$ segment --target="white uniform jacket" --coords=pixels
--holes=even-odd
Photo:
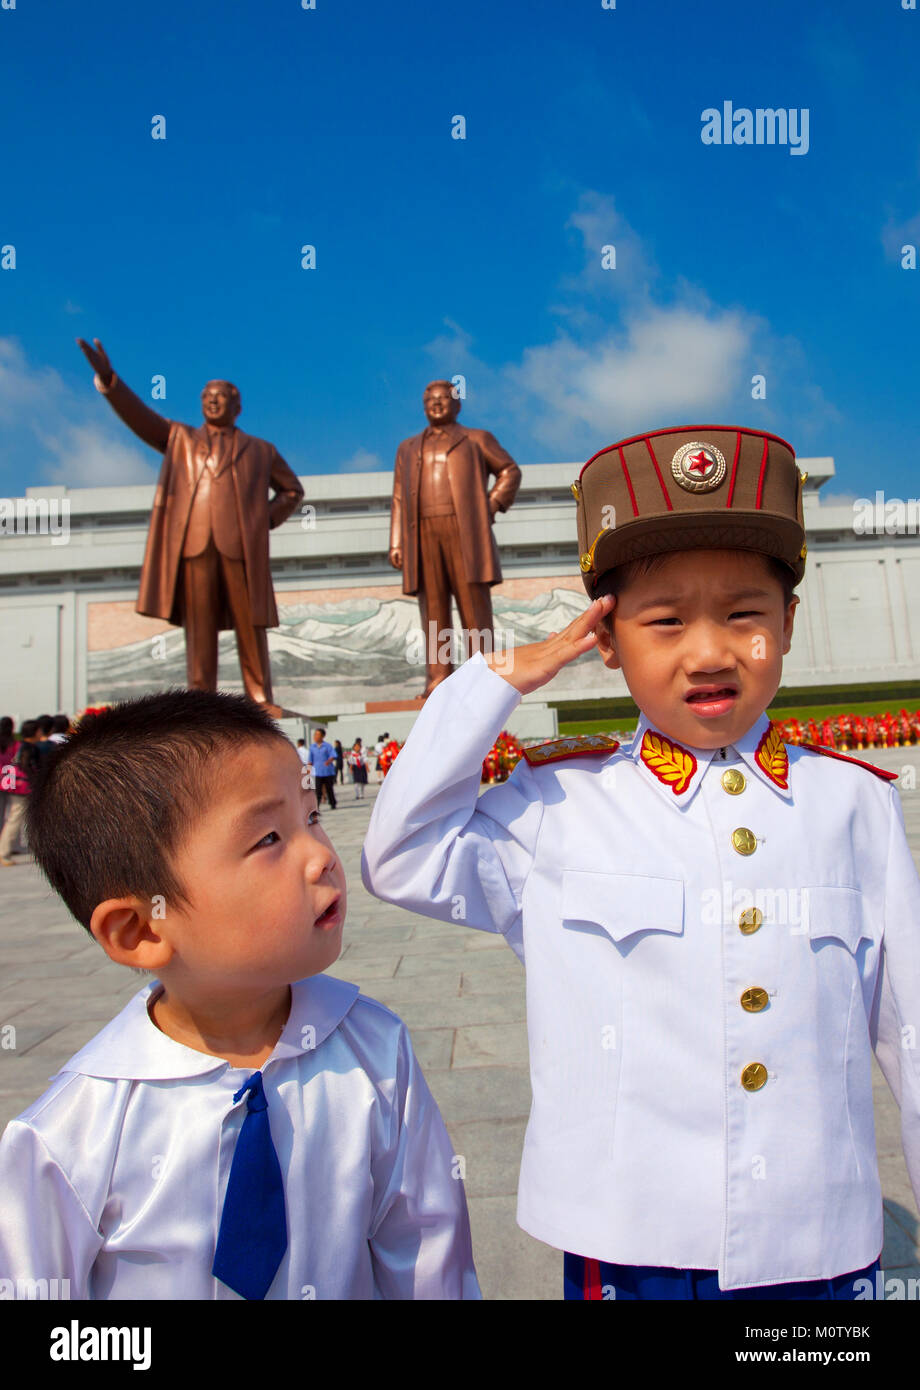
[[[149,985],[59,1073],[46,1093],[8,1126],[0,1143],[0,1294],[11,1297],[39,1297],[29,1281],[47,1281],[52,1296],[80,1299],[241,1299],[210,1273],[228,1176],[247,1105],[232,1095],[251,1073],[169,1039],[148,1018]],[[405,1025],[382,1004],[359,995],[357,985],[318,975],[293,985],[291,1013],[276,1047],[262,1068],[270,1128],[284,1178],[289,1243],[267,1299],[435,1299],[480,1297],[472,1260],[467,1208],[447,1132],[415,1058]]]
[[[774,744],[776,777],[756,757],[771,724],[765,715],[732,748],[669,753],[643,716],[630,747],[532,766],[521,759],[508,780],[479,796],[481,762],[520,699],[518,693],[477,654],[436,689],[386,778],[371,818],[362,864],[363,882],[379,897],[427,915],[502,934],[527,968],[527,1012],[533,1099],[519,1182],[518,1222],[532,1236],[571,1252],[610,1262],[718,1270],[723,1289],[824,1278],[863,1268],[877,1257],[884,1242],[870,1075],[872,1047],[901,1107],[903,1145],[914,1191],[920,1201],[920,890],[895,786],[864,768],[804,749]],[[732,782],[740,791],[728,792],[722,775],[734,763]]]

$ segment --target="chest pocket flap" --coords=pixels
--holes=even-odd
[[[861,939],[872,939],[874,935],[863,893],[855,889],[838,886],[817,885],[801,888],[801,931],[806,932],[813,942],[826,938],[834,938],[842,942],[855,954]]]
[[[564,926],[577,926],[585,923],[596,924],[616,942],[642,931],[653,931],[683,934],[684,880],[577,870],[564,870],[562,886],[562,917]]]

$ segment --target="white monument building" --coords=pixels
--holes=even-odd
[[[98,488],[34,487],[0,506],[0,628],[3,634],[0,710],[18,720],[44,712],[77,714],[87,707],[186,683],[183,631],[133,612],[154,489],[148,485]],[[305,508],[270,534],[272,572],[281,623],[269,636],[275,699],[286,708],[325,722],[331,736],[373,743],[382,729],[402,739],[415,716],[380,707],[417,696],[425,686],[417,599],[402,595],[401,576],[387,563],[392,473],[304,476]],[[873,497],[860,505],[821,505],[820,489],[835,474],[832,458],[798,459],[806,478],[804,493],[808,556],[793,644],[785,664],[784,687],[854,686],[891,682],[909,686],[920,678],[920,525]],[[526,644],[561,628],[587,605],[579,569],[572,485],[581,463],[525,465],[517,501],[494,525],[505,579],[493,591],[497,647]],[[620,673],[608,672],[593,651],[561,672],[551,684],[523,701],[512,729],[523,736],[551,736],[556,730],[556,706],[593,701],[628,695]],[[242,690],[233,631],[221,634],[220,688]]]

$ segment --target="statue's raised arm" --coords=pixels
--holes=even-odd
[[[93,340],[95,346],[91,347],[85,340],[78,338],[77,343],[95,373],[95,384],[117,414],[140,439],[161,453],[165,451],[169,439],[170,421],[150,408],[117,376],[99,339]]]

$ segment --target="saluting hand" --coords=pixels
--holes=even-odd
[[[602,618],[612,613],[617,599],[612,595],[608,595],[594,601],[584,613],[575,619],[559,633],[553,633],[542,641],[513,648],[486,658],[487,664],[522,694],[529,693],[545,684],[554,677],[561,668],[596,645],[596,627]]]

